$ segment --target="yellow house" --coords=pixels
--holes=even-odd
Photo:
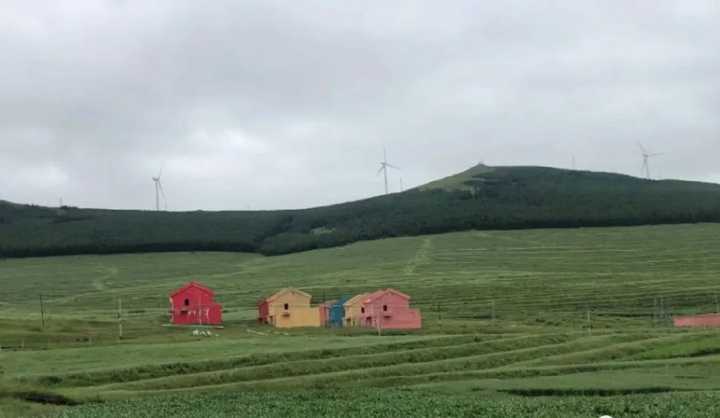
[[[366,298],[368,294],[364,293],[355,296],[349,299],[343,306],[345,311],[344,322],[344,326],[347,327],[359,326],[360,324],[361,316],[364,312],[364,308],[361,302]]]
[[[259,318],[262,322],[267,323],[279,328],[310,327],[321,327],[321,317],[319,307],[310,307],[311,297],[309,294],[294,288],[286,288],[277,292],[259,303]]]

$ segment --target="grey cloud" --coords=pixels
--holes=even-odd
[[[712,157],[720,151],[720,30],[716,28],[720,9],[713,1],[566,1],[546,2],[370,2],[348,3],[267,1],[247,2],[138,1],[17,3],[0,8],[0,166],[3,179],[0,198],[54,205],[60,195],[70,204],[95,207],[150,208],[153,203],[152,177],[162,165],[170,209],[223,209],[303,207],[366,197],[382,192],[382,181],[375,173],[384,145],[401,171],[392,175],[392,189],[415,185],[462,170],[475,163],[568,166],[574,154],[579,168],[640,174],[636,141],[667,154],[653,161],[653,172],[664,177],[719,181],[720,172]]]

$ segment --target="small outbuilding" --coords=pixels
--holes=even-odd
[[[291,288],[285,288],[264,299],[258,301],[258,322],[271,325],[280,328],[309,327],[319,327],[322,325],[320,308],[311,306],[311,295],[297,289]]]
[[[716,328],[720,327],[720,314],[701,314],[699,315],[683,316],[673,317],[674,327],[684,327],[707,328]]]
[[[331,306],[338,301],[333,300],[327,301],[322,303],[318,306],[320,315],[320,323],[326,327],[329,327],[329,322],[328,324],[330,314]]]
[[[169,295],[170,309],[170,320],[172,324],[179,325],[220,325],[222,322],[222,306],[214,301],[215,294],[211,289],[195,281],[191,281],[182,287],[173,292]]]
[[[420,311],[416,309],[410,308],[410,296],[394,289],[383,289],[369,294],[362,298],[360,302],[361,306],[361,326],[382,329],[420,329],[422,326],[422,320]]]
[[[322,322],[326,327],[333,328],[338,328],[343,327],[345,312],[344,304],[349,299],[346,297],[339,298],[341,299],[326,302],[321,305],[321,312]]]

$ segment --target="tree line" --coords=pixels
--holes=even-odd
[[[478,229],[560,228],[710,222],[720,222],[720,185],[678,181],[649,181],[628,176],[534,167],[500,167],[464,181],[453,189],[415,190],[353,202],[302,210],[267,211],[181,212],[121,211],[67,208],[61,212],[48,208],[0,204],[0,256],[16,257],[94,253],[98,254],[167,251],[243,251],[274,255],[331,247],[364,240]]]

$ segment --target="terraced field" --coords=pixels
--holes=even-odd
[[[237,413],[255,398],[278,404],[277,409],[257,410],[268,416],[289,416],[279,394],[310,399],[308,410],[317,415],[331,415],[340,398],[362,410],[363,400],[417,398],[415,415],[434,415],[426,399],[437,399],[437,412],[456,405],[459,411],[494,411],[492,416],[518,416],[527,405],[548,405],[535,416],[583,416],[585,409],[608,411],[624,416],[606,400],[616,398],[618,406],[632,404],[628,397],[659,407],[632,416],[666,416],[673,403],[693,405],[687,392],[697,393],[702,402],[716,397],[720,387],[720,332],[713,330],[680,331],[669,326],[672,314],[714,311],[720,287],[720,224],[651,227],[461,233],[387,240],[273,258],[231,253],[183,253],[69,257],[0,261],[0,280],[5,290],[0,303],[0,371],[0,407],[10,415],[60,413],[69,416],[101,416],[102,412],[138,417],[136,408],[183,397],[217,406],[218,415]],[[410,294],[425,316],[424,330],[408,333],[350,329],[314,329],[279,331],[254,324],[254,304],[258,297],[283,286],[295,286],[311,293],[317,301],[382,287],[395,287]],[[167,292],[188,279],[198,279],[215,288],[225,308],[226,327],[211,337],[193,337],[187,329],[165,327]],[[116,300],[122,298],[125,319],[123,339],[117,339]],[[41,329],[38,300],[41,292],[47,313],[45,329]],[[44,406],[41,402],[82,404],[78,407]],[[383,395],[371,392],[384,387]]]
[[[37,388],[75,402],[85,403],[100,400],[140,399],[173,396],[180,392],[194,398],[220,393],[235,394],[261,391],[277,393],[313,390],[325,394],[354,392],[360,388],[404,388],[425,397],[442,394],[471,399],[493,399],[500,395],[530,397],[625,396],[629,395],[713,391],[720,390],[720,344],[718,333],[709,331],[688,333],[658,332],[609,332],[591,336],[583,333],[561,332],[527,332],[487,335],[478,327],[476,335],[438,336],[359,336],[336,338],[297,334],[262,337],[284,347],[284,351],[266,352],[258,337],[232,341],[237,345],[236,354],[222,357],[207,347],[218,343],[201,340],[183,345],[193,345],[208,358],[181,357],[168,361],[148,360],[129,366],[122,359],[137,350],[129,344],[125,351],[112,346],[15,353],[10,359],[14,372],[4,378],[14,382],[20,389],[13,389],[19,398],[28,399]],[[106,364],[85,364],[78,359],[82,350],[91,351],[94,358],[106,358]],[[57,366],[52,373],[37,363],[39,358]],[[152,351],[164,350],[172,357],[173,348],[163,344]],[[321,348],[309,349],[313,344],[338,340]],[[65,414],[73,417],[74,408]]]
[[[503,417],[520,417],[551,418],[566,417],[583,418],[607,415],[616,417],[711,418],[720,415],[720,397],[711,392],[600,397],[557,397],[523,398],[516,397],[494,398],[479,396],[470,397],[434,392],[391,390],[362,390],[351,392],[318,391],[216,393],[193,396],[171,395],[144,399],[140,401],[121,401],[102,404],[89,404],[69,411],[62,417],[96,417],[119,416],[140,418],[162,416],[182,418],[199,416],[230,417],[244,416],[261,417],[275,416],[292,417],[344,416],[355,417],[465,417],[472,416],[492,418]]]

